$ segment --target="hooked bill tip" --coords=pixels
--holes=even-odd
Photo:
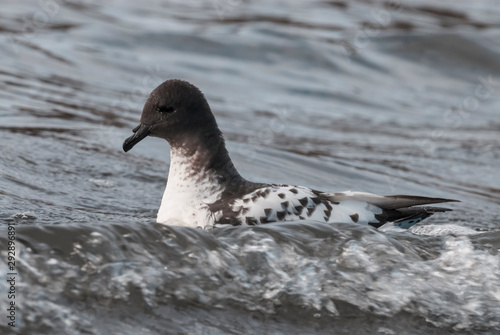
[[[133,129],[133,135],[126,139],[125,140],[123,144],[123,148],[124,152],[128,152],[130,150],[138,143],[143,139],[149,135],[151,127],[150,125],[140,124],[138,126]]]

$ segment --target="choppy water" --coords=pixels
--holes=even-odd
[[[500,35],[500,2],[362,1],[205,1],[191,2],[148,0],[135,4],[118,1],[23,1],[4,1],[0,15],[0,151],[0,275],[0,311],[7,310],[7,226],[15,223],[17,243],[16,328],[7,327],[6,312],[2,312],[1,334],[399,334],[497,334],[500,330],[500,136]],[[231,155],[244,176],[250,180],[305,185],[328,191],[351,189],[383,194],[402,193],[455,198],[463,202],[450,205],[455,211],[433,217],[407,231],[386,227],[382,231],[354,225],[324,225],[312,222],[205,231],[156,225],[154,221],[168,173],[168,145],[159,139],[147,139],[126,155],[120,145],[136,124],[149,91],[168,78],[183,78],[203,89],[227,139]]]

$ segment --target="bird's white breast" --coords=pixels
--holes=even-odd
[[[205,171],[194,171],[190,162],[193,158],[186,158],[172,150],[169,175],[165,191],[163,195],[161,205],[157,217],[157,222],[163,224],[172,224],[192,227],[211,228],[213,225],[213,217],[208,209],[207,205],[214,202],[219,199],[222,191],[220,185],[215,182],[216,176],[211,175]]]

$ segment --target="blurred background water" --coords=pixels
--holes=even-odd
[[[146,0],[134,3],[116,0],[3,0],[0,16],[0,225],[0,302],[1,334],[491,334],[500,332],[500,137],[500,1],[260,1],[232,0],[192,1]],[[171,77],[188,80],[204,91],[225,135],[232,158],[243,175],[250,180],[310,186],[325,191],[357,190],[383,194],[411,194],[459,199],[452,212],[433,217],[405,231],[388,226],[380,230],[354,225],[327,225],[310,222],[202,231],[154,224],[168,172],[168,144],[160,139],[147,139],[126,155],[120,146],[138,120],[149,91]],[[17,262],[16,328],[7,326],[7,226],[16,224]]]

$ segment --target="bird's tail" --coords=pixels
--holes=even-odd
[[[380,226],[387,222],[393,222],[395,226],[402,228],[407,229],[415,224],[436,213],[441,212],[451,211],[452,209],[440,207],[419,206],[415,207],[411,207],[396,209],[384,210],[383,213],[385,212],[388,216],[381,222]]]

